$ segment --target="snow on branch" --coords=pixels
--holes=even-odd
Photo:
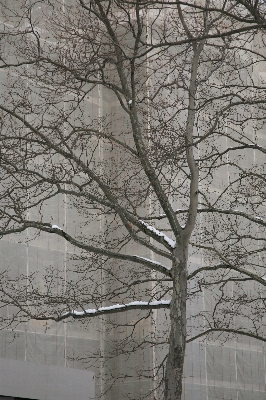
[[[104,314],[131,310],[132,309],[139,309],[144,310],[142,309],[164,308],[168,308],[172,300],[157,300],[149,302],[141,301],[135,301],[125,304],[118,304],[110,306],[105,307],[101,307],[97,309],[88,309],[83,311],[79,311],[73,310],[70,312],[64,314],[59,319],[71,317],[76,318],[80,318],[96,316]]]
[[[56,225],[52,225],[52,229],[54,229],[63,230],[61,228]]]
[[[256,216],[254,218],[260,221],[265,222],[265,220],[263,218]]]
[[[176,242],[168,237],[168,236],[163,233],[150,225],[146,223],[142,220],[140,220],[140,223],[146,227],[146,229],[147,229],[159,237],[162,237],[167,244],[174,249],[176,246]]]

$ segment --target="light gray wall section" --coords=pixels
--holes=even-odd
[[[71,400],[75,399],[82,400],[89,400],[94,399],[95,389],[95,377],[93,372],[68,368],[53,366],[0,358],[0,395],[35,399],[42,400]]]

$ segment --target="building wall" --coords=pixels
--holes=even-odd
[[[27,393],[29,377],[35,371],[53,371],[53,376],[59,377],[61,373],[67,380],[60,395],[70,396],[70,389],[81,390],[74,396],[81,399],[91,395],[85,390],[93,390],[95,376],[97,394],[108,392],[101,398],[105,400],[124,400],[126,392],[131,398],[140,399],[143,394],[150,391],[149,399],[160,398],[156,386],[159,378],[152,379],[150,373],[145,376],[145,369],[152,370],[157,363],[165,357],[167,349],[163,344],[155,350],[151,348],[140,348],[129,356],[123,350],[120,356],[107,358],[112,352],[113,343],[126,343],[125,338],[131,334],[129,326],[135,319],[144,317],[147,313],[141,313],[137,316],[132,312],[126,312],[109,318],[94,318],[85,323],[81,321],[66,321],[57,323],[32,320],[15,322],[12,326],[5,324],[0,332],[0,354],[4,376],[21,377],[22,361],[30,372],[16,390],[4,380],[2,387],[0,384],[0,395],[9,396],[36,396],[40,399],[54,400],[55,396],[48,393],[44,395],[37,377],[35,383],[36,393]],[[213,341],[210,336],[207,341],[197,340],[188,344],[184,372],[183,400],[216,400],[220,399],[243,400],[261,400],[265,398],[265,346],[254,339],[239,337],[228,340],[222,335],[213,335]],[[74,258],[75,250],[58,236],[43,233],[36,235],[31,229],[20,235],[11,235],[2,239],[0,243],[0,263],[6,280],[16,279],[17,290],[23,290],[24,285],[32,282],[42,288],[46,287],[47,278],[53,276],[53,295],[62,294],[66,290],[67,282],[76,279],[77,285],[90,287],[92,278],[82,277],[82,283],[76,273],[77,264]],[[103,235],[107,241],[116,239],[115,233],[110,236],[108,228],[112,218],[95,216],[86,227],[82,226],[84,215],[73,207],[65,196],[57,196],[42,207],[41,212],[44,219],[63,228],[68,232],[76,235],[88,233],[90,237]],[[116,129],[118,137],[126,128],[127,122],[119,117],[119,104],[109,91],[96,87],[86,102],[84,116],[105,117],[108,121],[110,128]],[[157,339],[167,338],[169,316],[167,311],[157,310],[138,324],[134,333],[135,344],[141,343],[147,334],[152,331]],[[118,152],[110,153],[111,148],[102,141],[96,147],[96,159],[104,170],[111,167],[115,178],[117,165],[123,160],[123,154]],[[188,318],[205,311],[211,311],[213,307],[213,298],[208,290],[205,290],[188,303]],[[115,283],[106,281],[105,268],[100,268],[93,273],[93,279],[101,288],[103,295],[115,289]],[[133,276],[117,262],[109,262],[108,267],[122,279]],[[190,271],[205,265],[204,255],[200,252],[191,255]],[[227,184],[232,171],[226,170],[224,173],[222,185],[219,178],[222,171],[217,171],[217,186],[211,185],[210,192],[221,189]],[[137,245],[130,245],[125,249],[130,254],[136,254],[151,258],[155,256]],[[1,310],[3,318],[10,322],[16,308],[6,304]],[[36,217],[41,210],[36,209],[29,212],[29,219]],[[203,315],[198,315],[196,326],[202,326],[204,322]],[[260,133],[260,143],[265,145],[265,133],[263,129]],[[258,74],[266,72],[254,70],[252,74],[257,80]],[[206,223],[205,219],[200,215],[199,227]],[[148,210],[150,205],[147,201],[143,206],[143,211]],[[53,382],[52,387],[58,390],[57,379]],[[120,294],[113,302],[124,300]],[[189,334],[196,334],[197,330],[192,327]],[[145,295],[140,287],[139,296]],[[81,154],[84,159],[91,154]],[[81,378],[81,382],[77,385],[76,380]],[[2,82],[7,78],[2,75]],[[257,290],[255,285],[250,290]],[[114,324],[113,330],[109,327]],[[78,111],[75,117],[79,117]]]

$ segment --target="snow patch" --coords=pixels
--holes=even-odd
[[[255,216],[254,218],[256,219],[264,222],[264,219],[260,217]]]
[[[159,237],[163,237],[163,239],[171,246],[169,247],[175,248],[176,246],[176,242],[160,231],[144,222],[145,221],[140,220],[140,223],[146,227],[149,230]]]
[[[72,310],[71,314],[74,315],[79,316],[93,314],[103,311],[109,311],[117,309],[121,309],[126,308],[130,306],[150,306],[165,305],[169,305],[171,302],[171,300],[157,300],[155,301],[148,302],[140,301],[135,301],[125,304],[118,304],[110,306],[105,307],[101,307],[97,309],[88,309],[84,311],[80,311]],[[65,315],[68,314],[67,312]]]
[[[61,228],[56,225],[52,225],[52,229],[54,229],[63,230]]]

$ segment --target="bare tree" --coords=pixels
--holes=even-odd
[[[2,2],[1,47],[2,97],[1,106],[1,236],[12,235],[13,240],[37,240],[48,235],[57,235],[63,243],[67,242],[77,278],[66,281],[52,269],[44,276],[42,288],[34,273],[19,277],[26,285],[18,287],[18,277],[12,279],[3,271],[1,283],[1,303],[15,306],[14,314],[2,317],[2,322],[11,325],[27,319],[43,320],[88,319],[102,315],[109,330],[116,324],[131,330],[127,337],[133,338],[135,327],[145,319],[156,322],[152,309],[170,308],[169,337],[160,339],[151,331],[143,336],[140,343],[122,341],[110,354],[130,354],[139,346],[169,346],[167,360],[161,359],[146,374],[159,386],[163,381],[165,400],[180,399],[186,342],[212,334],[246,335],[263,341],[265,292],[264,266],[265,212],[265,82],[265,5],[259,2],[231,1],[218,2],[142,1],[46,1],[29,4]],[[202,292],[211,294],[214,303],[210,309],[197,311],[187,317],[186,303],[202,297]],[[131,311],[132,322],[117,322],[113,315]],[[63,208],[52,212],[56,198]],[[256,284],[255,290],[250,291],[250,280]],[[67,210],[67,220],[62,218],[63,210]],[[74,229],[70,221],[79,221]],[[59,280],[61,289],[54,290]]]

